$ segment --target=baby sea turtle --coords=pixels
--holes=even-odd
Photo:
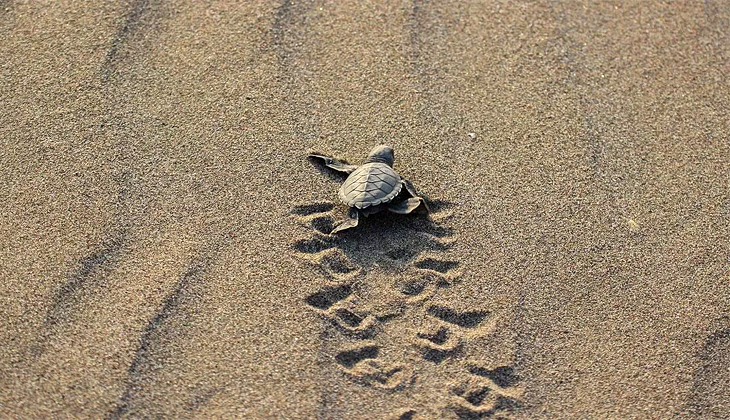
[[[350,207],[346,219],[335,223],[331,234],[357,226],[360,213],[365,216],[386,210],[400,214],[408,214],[418,210],[425,213],[429,212],[426,202],[419,194],[411,182],[398,174],[392,167],[394,160],[393,150],[390,146],[381,145],[373,148],[362,166],[349,165],[346,161],[323,155],[311,153],[309,157],[321,160],[328,167],[336,171],[349,175],[340,188],[339,195],[340,200]]]

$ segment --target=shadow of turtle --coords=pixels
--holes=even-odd
[[[338,248],[355,265],[364,269],[377,266],[388,271],[396,270],[414,260],[423,253],[442,252],[451,248],[453,242],[450,237],[454,235],[453,230],[438,224],[427,215],[401,215],[386,211],[361,218],[357,227],[331,235],[335,220],[333,216],[328,214],[311,220],[311,225],[316,233],[313,238],[300,240],[292,245],[300,252],[315,253],[331,248]],[[437,214],[445,208],[452,206],[450,202],[429,200],[428,204],[433,214]]]

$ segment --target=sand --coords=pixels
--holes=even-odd
[[[0,1],[0,317],[0,418],[92,418],[405,419],[505,417],[510,418],[730,418],[730,142],[730,4],[721,1],[689,2],[427,2],[220,1],[200,2],[61,0],[53,3]],[[331,239],[326,233],[345,212],[336,195],[339,179],[306,160],[306,152],[314,149],[358,163],[379,142],[395,147],[395,167],[433,201],[432,217],[373,216],[355,230]]]

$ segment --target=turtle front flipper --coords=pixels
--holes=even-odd
[[[341,161],[329,156],[317,154],[318,153],[309,153],[307,157],[312,158],[319,160],[323,162],[325,166],[336,171],[341,172],[345,174],[349,174],[353,172],[358,166],[348,164],[346,161]]]
[[[402,178],[402,183],[408,193],[412,198],[403,201],[406,202],[411,202],[410,206],[411,205],[416,202],[410,200],[417,200],[419,204],[405,213],[401,214],[406,214],[411,212],[418,208],[419,205],[422,205],[425,213],[430,213],[430,209],[426,201],[419,193],[411,181],[405,178]]]
[[[359,212],[357,208],[352,207],[348,210],[346,219],[343,220],[336,223],[333,229],[329,234],[334,234],[341,231],[355,227],[358,225],[359,217]]]

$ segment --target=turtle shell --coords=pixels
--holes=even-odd
[[[342,201],[349,206],[361,209],[392,201],[400,192],[402,188],[401,178],[389,165],[378,162],[363,164],[350,174],[341,187],[339,191],[339,196]]]

